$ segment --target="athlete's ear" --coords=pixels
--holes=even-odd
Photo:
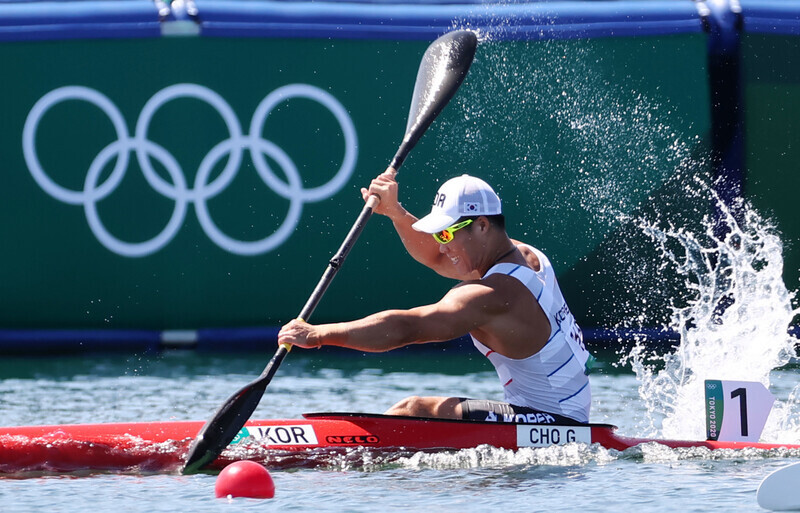
[[[488,218],[484,216],[479,216],[476,220],[476,221],[481,232],[485,232],[488,231],[489,225],[490,224]]]

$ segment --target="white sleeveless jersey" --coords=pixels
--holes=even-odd
[[[483,278],[496,273],[502,273],[516,278],[530,290],[548,318],[551,328],[549,340],[539,352],[525,359],[512,359],[492,351],[475,338],[471,337],[476,348],[489,359],[495,368],[505,391],[505,399],[508,403],[566,416],[581,422],[588,422],[591,400],[591,392],[587,373],[593,359],[583,344],[582,333],[568,307],[559,288],[552,265],[545,255],[531,246],[526,246],[534,251],[540,262],[540,272],[519,264],[503,263],[494,265]]]

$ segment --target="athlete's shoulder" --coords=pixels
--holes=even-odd
[[[491,279],[484,279],[463,281],[448,291],[439,303],[443,305],[448,305],[448,308],[454,307],[463,312],[471,312],[477,317],[488,315],[494,315],[506,312],[515,301],[517,294],[514,284],[504,281],[507,277],[501,276],[499,280]]]
[[[547,256],[540,250],[529,244],[512,239],[520,252],[527,263],[527,266],[536,272],[541,272],[543,265],[547,265],[548,261]]]
[[[520,297],[527,294],[527,284],[535,279],[535,272],[530,268],[525,265],[518,263],[506,263],[502,264],[497,264],[493,269],[496,271],[489,274],[477,282],[491,292],[493,298],[505,304],[512,303],[518,301]]]
[[[543,254],[542,251],[530,244],[516,240],[512,239],[513,243],[515,244],[517,248],[523,255],[534,254]]]

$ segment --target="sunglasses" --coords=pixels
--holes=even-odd
[[[454,238],[454,233],[459,230],[467,226],[474,221],[471,219],[467,219],[441,231],[432,234],[435,240],[441,244],[447,244],[451,242]]]

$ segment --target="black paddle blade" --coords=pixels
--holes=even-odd
[[[255,380],[240,389],[235,393],[222,405],[202,428],[189,449],[183,469],[184,474],[195,473],[214,461],[238,434],[257,407],[266,389],[289,350],[286,345],[281,345],[260,376]]]
[[[459,30],[445,34],[434,41],[425,52],[417,75],[404,139],[393,161],[393,166],[396,170],[430,125],[454,96],[467,74],[475,55],[478,40],[475,33],[467,30]]]
[[[217,410],[212,418],[206,423],[198,434],[191,446],[183,470],[184,474],[195,473],[215,460],[236,436],[255,410],[258,405],[268,384],[262,380],[257,380],[244,387],[232,396]]]

